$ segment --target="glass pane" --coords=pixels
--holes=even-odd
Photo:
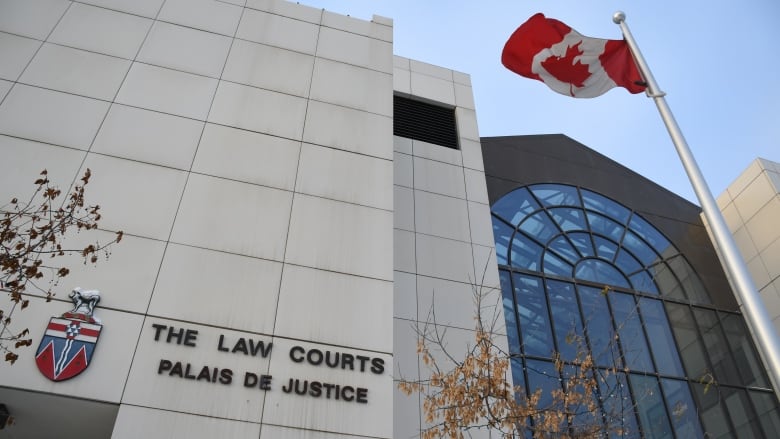
[[[657,252],[665,258],[669,258],[678,252],[676,250],[671,244],[657,229],[642,218],[634,214],[629,224],[631,230],[648,242]]]
[[[581,207],[580,198],[576,188],[572,186],[556,184],[538,184],[530,187],[530,189],[543,205],[548,206],[570,206]]]
[[[563,231],[587,231],[588,229],[584,216],[585,215],[583,210],[574,208],[554,208],[550,210],[550,214]]]
[[[577,287],[580,297],[587,335],[593,355],[597,365],[603,367],[622,367],[618,347],[614,341],[615,337],[605,294],[599,288],[581,286]]]
[[[634,398],[637,402],[637,408],[645,438],[661,439],[673,437],[671,427],[662,396],[656,378],[649,376],[630,374],[630,379],[634,394]]]
[[[493,213],[499,216],[514,226],[516,226],[527,216],[541,207],[538,204],[533,198],[526,188],[519,188],[505,195],[494,204],[491,209]]]
[[[520,354],[519,330],[517,324],[513,291],[510,278],[510,272],[503,270],[499,270],[499,274],[502,293],[502,298],[504,309],[504,314],[506,322],[506,327],[509,350],[510,354]]]
[[[576,263],[580,258],[579,254],[572,246],[569,242],[566,236],[561,235],[556,238],[548,245],[548,249],[554,251],[556,255],[561,257],[567,261],[572,264]]]
[[[565,361],[571,361],[576,359],[578,351],[584,351],[588,348],[584,343],[584,334],[579,309],[576,298],[573,284],[549,280],[547,284],[548,295],[552,313],[558,352]]]
[[[778,407],[777,400],[774,394],[770,392],[748,391],[749,395],[756,409],[762,427],[767,436],[770,437],[780,431],[780,410]]]
[[[547,274],[556,275],[571,278],[573,277],[573,266],[548,251],[544,253],[543,262],[543,272]]]
[[[546,212],[540,211],[530,216],[523,221],[519,227],[519,229],[525,232],[530,236],[534,238],[541,243],[545,244],[554,236],[560,233],[559,229],[555,225]]]
[[[584,204],[586,208],[592,209],[608,216],[623,224],[625,224],[630,215],[630,211],[621,205],[599,194],[583,189],[581,191]]]
[[[720,383],[735,384],[741,384],[741,378],[738,373],[736,365],[730,354],[729,349],[720,324],[714,311],[698,308],[694,308],[694,315],[699,327],[713,368],[716,381]]]
[[[589,233],[573,232],[568,234],[568,236],[571,241],[583,257],[591,257],[596,255],[594,251],[593,246],[591,240],[591,236]]]
[[[617,242],[620,242],[623,236],[625,230],[624,226],[619,224],[608,218],[591,212],[587,212],[587,218],[592,232],[606,236]]]
[[[725,411],[720,403],[720,394],[717,386],[713,385],[706,385],[698,383],[692,383],[691,386],[695,397],[698,402],[697,406],[699,410],[701,420],[703,424],[705,432],[709,437],[724,438],[735,437],[730,432],[730,426]]]
[[[725,314],[721,314],[723,327],[735,358],[744,384],[750,386],[770,388],[765,372],[752,343],[747,329],[741,316],[734,314]]]
[[[745,438],[763,438],[756,414],[752,408],[745,390],[726,387],[721,387],[720,389],[737,435],[740,439]]]
[[[511,239],[514,232],[514,229],[505,224],[505,223],[494,216],[492,216],[492,222],[495,245],[497,262],[500,265],[508,265],[508,251]]]
[[[621,244],[627,249],[641,262],[646,266],[649,266],[659,259],[655,252],[643,241],[641,239],[631,232],[627,232]]]
[[[664,310],[663,305],[660,301],[646,298],[639,298],[640,309],[657,368],[659,373],[667,375],[682,377],[685,376],[674,339]]]
[[[680,349],[680,354],[687,373],[686,376],[690,377],[691,379],[707,383],[712,381],[714,377],[707,377],[711,372],[707,364],[705,352],[701,341],[698,336],[696,326],[689,308],[684,305],[670,303],[666,303],[667,315],[678,345]]]
[[[615,260],[615,265],[623,272],[629,274],[636,272],[643,269],[643,267],[630,253],[623,249],[618,251],[617,256]]]
[[[666,399],[671,421],[678,438],[703,438],[703,431],[697,413],[697,408],[694,404],[692,395],[687,382],[670,379],[661,379],[662,388]]]
[[[608,295],[613,311],[615,323],[618,329],[619,338],[625,360],[630,371],[654,371],[649,351],[635,302],[633,296],[616,292],[610,292]]]
[[[680,255],[671,259],[668,262],[674,272],[680,281],[689,299],[695,303],[710,304],[711,300],[707,291],[696,273],[684,257]]]
[[[558,372],[556,371],[553,363],[546,361],[526,359],[526,367],[528,379],[528,393],[532,394],[538,390],[541,390],[541,396],[538,407],[543,408],[548,408],[552,407],[553,399],[552,392],[556,390],[560,389],[560,380]]]
[[[607,423],[610,434],[610,438],[636,438],[640,437],[639,430],[634,410],[634,402],[631,397],[624,373],[617,373],[615,374],[608,374],[604,379],[599,381],[599,389]]]
[[[521,233],[516,233],[511,244],[509,265],[514,267],[537,271],[541,270],[541,259],[543,248],[538,244],[534,242],[529,238]]]
[[[634,289],[645,293],[655,294],[655,295],[659,294],[655,284],[652,279],[647,273],[646,271],[641,271],[631,276],[630,277],[630,281]]]
[[[591,394],[587,394],[583,382],[592,382],[593,376],[592,372],[572,365],[565,365],[563,369],[564,378],[563,383],[566,388],[569,404],[565,409],[567,413],[572,414],[569,418],[573,438],[583,438],[604,437],[604,429],[603,420],[601,414],[598,410],[591,410],[590,405],[594,404],[598,404],[598,392],[594,388]],[[571,384],[576,381],[579,385]]]
[[[616,254],[618,250],[617,244],[605,238],[598,236],[594,236],[594,240],[598,256],[609,261],[613,261]]]
[[[629,283],[622,273],[609,263],[605,261],[597,259],[587,259],[582,261],[577,265],[574,278],[598,283],[626,288],[630,288]]]
[[[660,263],[648,268],[648,271],[652,274],[653,278],[659,287],[663,296],[683,300],[687,299],[681,285],[668,266],[664,263]]]
[[[510,358],[510,365],[512,373],[513,382],[513,386],[518,387],[525,389],[525,378],[523,370],[523,362],[521,358],[517,357]],[[524,394],[518,396],[525,396]]]
[[[524,354],[546,357],[550,357],[553,349],[553,342],[545,293],[541,279],[534,277],[514,274],[513,279],[515,295],[524,350]]]

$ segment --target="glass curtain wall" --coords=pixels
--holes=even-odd
[[[539,184],[516,189],[492,205],[492,217],[511,354],[514,382],[523,386],[529,395],[541,387],[545,395],[564,383],[566,372],[560,377],[553,363],[554,355],[575,366],[578,350],[591,352],[598,368],[620,372],[611,374],[601,388],[602,421],[618,412],[627,437],[666,438],[689,438],[702,437],[775,438],[780,430],[777,402],[740,314],[714,308],[705,288],[687,260],[668,239],[638,213],[602,195],[583,188],[559,184]]]

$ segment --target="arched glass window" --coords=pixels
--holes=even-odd
[[[576,366],[578,350],[589,349],[598,368],[620,370],[601,383],[601,406],[605,413],[616,408],[619,400],[621,422],[627,427],[628,437],[677,438],[704,437],[705,432],[738,434],[749,424],[758,437],[772,437],[773,432],[761,432],[759,426],[780,420],[775,409],[772,420],[755,421],[775,399],[739,314],[715,309],[698,275],[672,242],[640,214],[602,195],[583,188],[559,184],[541,184],[515,189],[492,205],[492,217],[515,383],[526,385],[529,396],[535,389],[550,391],[566,380],[565,370]],[[720,399],[704,398],[702,383],[717,382]],[[553,362],[558,357],[569,363],[559,377]],[[727,394],[741,395],[739,408],[725,400]],[[730,385],[728,393],[719,389]]]

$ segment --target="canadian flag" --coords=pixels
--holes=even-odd
[[[585,37],[558,20],[546,18],[543,14],[537,13],[519,27],[511,36],[504,47],[502,55],[502,64],[510,70],[523,76],[542,81],[555,91],[562,94],[579,98],[589,98],[599,96],[616,86],[625,87],[630,93],[639,93],[645,90],[646,85],[639,72],[627,44],[624,40],[610,40]]]

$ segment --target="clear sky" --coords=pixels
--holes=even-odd
[[[394,54],[471,74],[481,136],[561,133],[579,141],[699,205],[652,100],[642,94],[632,95],[623,89],[614,89],[595,99],[574,99],[555,93],[540,82],[518,76],[501,66],[500,55],[507,38],[521,23],[538,11],[562,21],[586,36],[615,39],[622,38],[619,27],[612,22],[612,14],[619,9],[626,12],[628,24],[668,102],[711,189],[716,198],[757,156],[780,162],[780,4],[777,0],[643,1],[521,0],[507,1],[399,0],[302,0],[304,4],[367,20],[375,14],[394,19]]]

